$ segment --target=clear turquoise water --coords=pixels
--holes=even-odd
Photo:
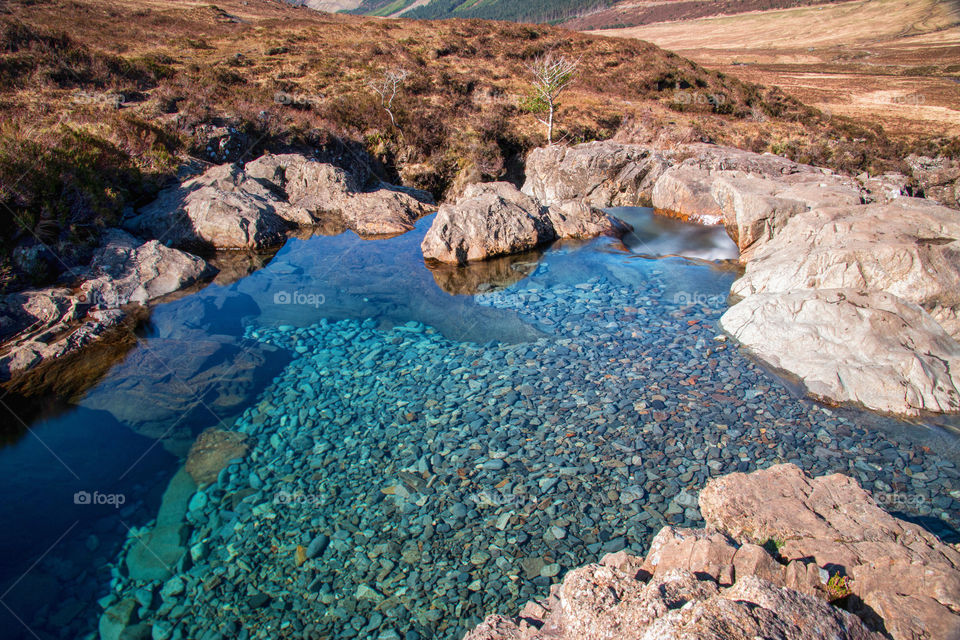
[[[255,637],[310,637],[374,637],[385,631],[454,638],[486,613],[513,611],[568,570],[621,546],[640,552],[662,524],[698,525],[694,494],[708,477],[790,460],[817,474],[834,470],[852,474],[893,507],[950,536],[958,525],[957,440],[947,429],[822,408],[802,398],[718,336],[716,321],[725,308],[736,253],[722,233],[655,217],[645,210],[620,210],[638,230],[621,243],[608,239],[562,245],[466,270],[426,268],[418,251],[430,217],[408,235],[367,242],[352,234],[290,240],[263,269],[229,283],[216,284],[154,310],[138,345],[77,403],[32,421],[30,432],[0,452],[6,486],[0,553],[7,628],[29,638],[29,629],[81,637],[99,617],[98,597],[133,592],[119,563],[129,534],[155,519],[161,494],[196,433],[210,426],[248,433],[253,454],[228,469],[204,497],[208,505],[192,516],[194,541],[209,538],[211,550],[190,575],[235,571],[235,589],[205,591],[179,623],[189,638],[214,625],[235,624]],[[296,568],[292,559],[297,544],[305,545],[320,532],[334,539],[325,554]],[[287,608],[254,608],[247,600],[250,590],[270,593]],[[123,504],[75,504],[77,491],[122,497]],[[374,589],[387,603],[357,595],[360,584]],[[153,605],[147,619],[177,621]],[[254,570],[236,569],[239,557]]]

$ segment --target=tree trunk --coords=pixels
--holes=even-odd
[[[553,133],[554,109],[554,105],[551,100],[549,103],[548,130],[548,145],[553,145]]]

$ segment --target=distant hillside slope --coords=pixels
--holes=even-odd
[[[749,12],[791,8],[814,5],[834,4],[851,0],[625,0],[608,7],[583,13],[563,23],[565,27],[580,30],[616,28],[686,20],[724,15],[734,15]]]
[[[536,23],[556,23],[591,12],[603,10],[613,5],[615,0],[431,0],[425,2],[412,0],[363,0],[359,7],[350,12],[368,15],[398,16],[424,19],[475,18]]]
[[[960,131],[960,90],[957,83],[960,70],[960,3],[937,0],[856,0],[836,4],[793,8],[677,22],[663,22],[637,27],[595,31],[606,36],[630,37],[654,43],[715,70],[749,81],[782,88],[787,93],[824,111],[866,121],[880,122],[888,133],[956,136]]]
[[[362,0],[291,0],[290,4],[299,5],[305,5],[314,10],[333,13],[337,12],[354,10],[362,4]]]
[[[746,12],[841,2],[850,0],[621,0],[472,0],[305,0],[305,4],[315,9],[327,11],[343,11],[361,15],[403,17],[425,19],[476,18],[522,22],[561,24],[570,28],[584,30],[642,25],[659,22],[684,20],[721,15],[732,15]],[[296,3],[304,3],[304,0],[289,0]]]

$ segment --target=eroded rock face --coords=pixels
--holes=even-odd
[[[734,295],[745,297],[760,293],[779,293],[808,289],[854,288],[888,292],[924,308],[955,338],[960,338],[960,324],[957,320],[957,311],[960,307],[960,212],[921,199],[904,197],[886,204],[823,208],[798,214],[787,222],[781,233],[764,243],[747,263],[744,276],[735,282],[731,290]]]
[[[722,215],[722,220],[732,238],[737,242],[741,252],[741,262],[750,259],[750,253],[758,245],[762,246],[777,235],[792,217],[800,213],[825,204],[834,205],[858,205],[862,202],[859,188],[846,178],[800,173],[777,179],[762,177],[732,175],[725,172],[714,180],[711,186],[712,197],[719,205]]]
[[[526,251],[557,238],[544,208],[535,199],[522,193],[508,182],[469,185],[456,205],[446,204],[442,205],[421,246],[425,258],[451,263],[462,263]]]
[[[425,258],[447,263],[464,264],[468,262],[528,251],[559,238],[581,238],[592,237],[605,233],[621,233],[627,228],[597,209],[581,202],[568,202],[548,208],[543,206],[534,198],[521,192],[509,183],[499,182],[469,185],[456,204],[442,205],[421,246]]]
[[[879,640],[884,636],[870,631],[856,616],[836,608],[821,599],[775,585],[755,575],[742,576],[733,586],[722,588],[707,576],[682,569],[671,569],[648,578],[635,576],[609,565],[606,557],[602,563],[572,570],[546,601],[528,604],[516,620],[491,615],[463,640],[596,640],[612,638],[627,640],[685,639],[750,640],[757,638]]]
[[[645,559],[622,552],[606,555],[600,562],[570,571],[561,584],[552,586],[548,599],[527,604],[516,619],[493,615],[465,636],[465,640],[701,639],[730,640],[762,638],[880,640],[885,632],[896,640],[959,638],[960,554],[934,536],[883,511],[853,480],[839,474],[811,479],[794,465],[780,465],[749,474],[735,473],[710,481],[700,493],[700,507],[709,528],[697,530],[665,528],[655,537]],[[776,540],[779,548],[777,560],[757,543]]]
[[[812,396],[832,402],[855,403],[876,411],[912,415],[928,412],[960,412],[960,347],[933,318],[919,307],[888,293],[853,289],[806,290],[752,295],[729,309],[720,319],[721,327],[758,357],[774,367],[797,376]]]
[[[97,340],[123,322],[129,304],[143,305],[213,276],[217,271],[200,258],[162,245],[156,241],[141,243],[128,233],[118,230],[108,230],[89,267],[78,274],[84,280],[77,291],[62,287],[14,293],[0,297],[0,337],[8,342],[0,358],[0,379],[6,379],[30,369],[47,360],[73,353]]]
[[[691,145],[688,150],[693,156],[664,172],[653,188],[653,207],[666,213],[704,224],[724,224],[731,236],[738,244],[742,253],[749,251],[755,244],[773,237],[792,216],[815,207],[825,205],[860,204],[864,197],[864,188],[856,179],[834,175],[831,171],[796,163],[772,154],[758,154],[730,148],[705,145]]]
[[[179,186],[164,190],[156,200],[142,209],[140,215],[128,222],[127,226],[137,232],[146,234],[169,246],[194,249],[252,249],[280,243],[286,231],[296,225],[284,216],[288,208],[283,199],[266,184],[249,176],[237,165],[220,165],[184,182]]]
[[[105,243],[96,253],[91,265],[91,270],[94,277],[84,282],[80,288],[89,303],[96,309],[119,308],[132,302],[143,304],[177,291],[206,278],[212,277],[216,272],[207,262],[196,256],[165,246],[154,240],[143,243],[124,231],[114,229],[104,232]]]
[[[362,235],[394,234],[411,230],[416,220],[432,210],[432,198],[426,192],[384,184],[367,173],[360,174],[297,154],[269,154],[248,163],[242,168],[238,165],[219,165],[162,193],[127,225],[172,246],[208,249],[257,249],[281,243],[290,229],[327,224],[332,216]]]
[[[413,229],[416,220],[434,210],[432,195],[424,191],[385,184],[367,173],[359,174],[330,164],[313,161],[298,154],[264,155],[245,166],[248,175],[267,182],[283,192],[300,227],[323,223],[325,218],[331,216],[341,219],[346,226],[361,235],[378,235],[402,233]]]
[[[924,196],[951,207],[960,207],[960,161],[943,157],[933,158],[923,156],[911,155],[904,159],[910,169],[912,174]]]
[[[794,465],[783,464],[749,474],[735,473],[710,481],[700,493],[700,508],[707,525],[742,542],[760,543],[772,539],[780,542],[779,555],[790,562],[811,557],[819,567],[836,567],[852,578],[849,588],[862,604],[855,610],[896,639],[960,637],[960,553],[920,527],[896,518],[883,510],[854,480],[839,474],[810,478]]]
[[[521,191],[548,206],[571,200],[580,201],[598,208],[617,206],[645,206],[649,203],[654,183],[670,164],[671,154],[642,146],[605,141],[580,144],[572,147],[554,146],[535,149],[529,154],[526,164],[526,180]]]

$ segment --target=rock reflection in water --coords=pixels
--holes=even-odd
[[[448,338],[482,343],[492,341],[519,342],[534,340],[543,334],[520,320],[513,311],[478,307],[470,297],[451,296],[440,284],[447,277],[447,286],[468,291],[474,278],[479,288],[485,279],[504,284],[508,278],[521,279],[531,259],[527,253],[488,267],[480,266],[476,274],[464,272],[437,277],[424,263],[419,245],[433,218],[429,216],[417,222],[417,231],[387,239],[365,240],[351,233],[330,237],[313,237],[307,240],[291,240],[277,255],[268,267],[239,282],[235,290],[251,297],[260,308],[259,324],[306,326],[324,319],[370,318],[385,328],[414,321],[433,326]],[[517,274],[510,273],[512,263],[522,270]],[[503,279],[496,273],[504,269]]]
[[[472,262],[462,266],[427,260],[426,265],[431,272],[437,285],[448,293],[456,295],[473,295],[493,291],[507,287],[531,275],[536,269],[543,254],[543,251],[532,251],[483,261]]]

